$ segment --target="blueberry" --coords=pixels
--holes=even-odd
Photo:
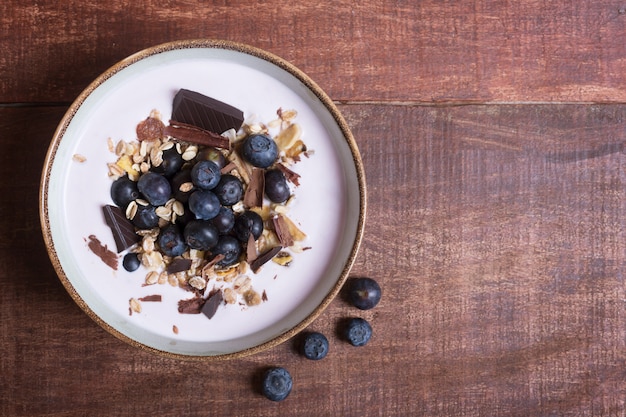
[[[115,204],[119,207],[125,209],[131,201],[133,201],[140,197],[139,191],[137,187],[137,183],[131,180],[127,176],[123,176],[113,182],[111,186],[110,193],[112,199]]]
[[[191,169],[185,169],[180,171],[173,176],[171,180],[171,186],[173,193],[173,197],[177,200],[183,203],[188,203],[189,195],[196,189],[193,187],[187,191],[181,191],[181,185],[187,183],[192,185],[191,173]]]
[[[165,204],[171,197],[171,187],[169,181],[162,175],[152,172],[147,172],[139,178],[137,185],[139,191],[149,203],[155,206],[160,206]]]
[[[265,397],[272,401],[282,401],[289,395],[292,389],[293,383],[291,375],[285,368],[279,367],[275,367],[267,370],[263,377],[262,392]]]
[[[326,337],[322,334],[318,332],[312,332],[305,335],[303,341],[301,350],[303,355],[307,358],[313,360],[319,360],[324,358],[327,354],[329,350],[329,343]]]
[[[177,150],[175,146],[171,148],[163,151],[162,155],[163,159],[162,163],[159,166],[151,168],[151,171],[161,174],[168,178],[170,178],[179,172],[184,162],[181,154]]]
[[[221,175],[219,182],[213,190],[222,205],[227,206],[232,206],[241,200],[243,193],[243,186],[240,180],[236,176],[229,174]]]
[[[156,213],[156,209],[154,206],[150,205],[145,206],[141,204],[137,204],[137,211],[135,215],[131,221],[134,226],[140,229],[151,229],[157,227],[159,222],[159,218]]]
[[[162,228],[157,239],[157,242],[161,250],[164,255],[173,257],[182,255],[186,251],[186,246],[183,235],[180,230],[179,227],[173,224],[170,224]]]
[[[284,203],[290,197],[290,190],[288,186],[287,181],[283,173],[277,169],[273,169],[265,171],[265,192],[267,196],[272,202],[279,203]]]
[[[196,163],[191,170],[191,178],[194,185],[204,190],[211,190],[217,185],[220,179],[221,175],[219,166],[215,163],[207,160],[203,160]]]
[[[185,226],[183,234],[186,243],[190,248],[205,251],[211,249],[217,244],[219,235],[217,229],[210,221],[204,220],[192,220]]]
[[[251,232],[255,240],[256,240],[260,237],[263,231],[263,221],[260,215],[252,211],[248,210],[237,216],[233,230],[237,238],[242,242],[247,242]]]
[[[195,190],[189,197],[189,208],[195,215],[197,219],[209,220],[215,217],[220,212],[220,203],[218,198],[213,192],[204,190]]]
[[[356,307],[362,310],[368,310],[373,308],[377,305],[381,298],[381,289],[378,283],[373,279],[365,277],[351,279],[349,282],[348,296],[351,303]]]
[[[235,221],[235,217],[234,213],[232,209],[228,207],[221,207],[218,215],[214,217],[211,221],[216,228],[219,234],[227,234],[233,229]]]
[[[242,143],[240,152],[242,157],[251,164],[256,167],[262,168],[266,168],[272,165],[276,160],[278,156],[278,147],[273,139],[263,134],[255,134],[245,138]]]
[[[211,250],[212,255],[215,256],[220,254],[224,255],[224,259],[216,263],[219,266],[229,266],[237,262],[241,251],[241,246],[237,239],[229,235],[222,235],[219,239],[217,244]]]
[[[368,343],[372,335],[372,328],[370,324],[364,319],[360,318],[353,318],[348,321],[345,330],[345,336],[347,341],[354,346],[363,346]]]
[[[140,261],[137,253],[134,253],[130,252],[132,253],[127,253],[124,257],[122,263],[123,266],[126,271],[132,272],[138,269],[141,264],[141,261]]]

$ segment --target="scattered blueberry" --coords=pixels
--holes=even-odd
[[[293,382],[291,375],[285,368],[279,367],[275,367],[267,370],[264,375],[263,379],[262,390],[264,396],[272,401],[282,401],[291,393]]]
[[[220,179],[213,191],[216,195],[223,206],[232,206],[241,200],[243,193],[243,186],[240,180],[236,176],[229,174],[224,174]]]
[[[217,216],[220,210],[220,203],[218,198],[213,192],[205,190],[195,190],[189,197],[189,208],[195,215],[197,219],[209,220]]]
[[[349,287],[348,296],[351,303],[360,310],[368,310],[373,308],[377,305],[381,298],[381,289],[378,283],[373,279],[365,277],[360,277],[349,280]]]
[[[219,266],[229,266],[237,262],[241,251],[241,245],[237,239],[229,235],[224,235],[219,237],[218,243],[210,250],[213,256],[220,254],[224,255],[224,259],[216,263]]]
[[[260,237],[263,231],[263,221],[260,215],[252,211],[248,210],[238,215],[235,221],[234,232],[236,237],[242,242],[247,242],[251,232],[255,240],[256,240]]]
[[[302,346],[302,354],[307,358],[313,360],[319,360],[324,358],[327,354],[329,350],[329,343],[326,337],[322,334],[318,332],[313,332],[305,334]]]
[[[211,190],[218,184],[221,176],[220,167],[212,161],[206,160],[202,160],[195,164],[191,170],[191,178],[194,185],[204,190]]]
[[[193,220],[186,224],[184,231],[184,238],[186,243],[190,248],[203,251],[209,250],[217,244],[219,235],[217,229],[210,221],[204,220]]]
[[[278,156],[278,146],[272,138],[262,134],[255,134],[247,137],[243,142],[241,146],[241,154],[243,158],[255,167],[263,168],[267,168],[275,162]]]
[[[286,202],[290,195],[290,190],[284,175],[279,169],[270,169],[265,172],[265,192],[267,196],[272,202],[281,203]]]
[[[353,318],[348,321],[345,330],[345,336],[347,341],[354,346],[363,346],[368,343],[372,335],[372,328],[370,324],[364,319],[360,318]]]
[[[112,199],[115,204],[119,207],[125,209],[131,201],[133,201],[140,197],[140,194],[137,188],[137,183],[131,180],[127,176],[123,176],[113,182],[111,186],[110,193]]]
[[[165,204],[171,197],[171,187],[169,182],[163,175],[152,172],[147,172],[141,176],[137,183],[138,190],[145,198],[149,203],[155,206],[160,206]]]
[[[141,204],[137,204],[137,211],[135,215],[131,221],[134,226],[140,229],[150,229],[158,227],[159,219],[156,213],[156,208],[150,204],[145,206]]]
[[[179,227],[173,224],[170,224],[162,228],[157,239],[157,242],[164,255],[173,257],[182,255],[186,251],[186,246],[183,235],[180,230]]]
[[[141,264],[141,261],[140,261],[137,253],[128,252],[124,257],[122,263],[123,266],[126,271],[132,272],[138,269]]]

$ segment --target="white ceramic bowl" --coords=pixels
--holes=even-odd
[[[51,142],[42,174],[40,204],[42,230],[51,260],[61,281],[74,300],[91,318],[116,337],[148,351],[184,359],[224,359],[255,353],[285,341],[309,325],[330,303],[346,280],[361,241],[365,221],[366,195],[364,172],[356,143],[345,121],[331,100],[309,77],[289,63],[265,51],[233,42],[208,40],[191,40],[163,44],[137,53],[120,62],[101,75],[81,93],[62,119]],[[100,207],[111,202],[107,163],[115,161],[115,155],[108,151],[107,140],[135,140],[135,126],[155,109],[161,112],[166,122],[171,112],[173,95],[181,88],[197,91],[237,107],[248,117],[255,115],[260,122],[274,120],[277,108],[298,110],[297,122],[303,127],[305,144],[315,152],[310,158],[305,158],[293,168],[302,176],[289,215],[308,236],[303,245],[311,249],[298,254],[288,268],[268,263],[253,278],[254,288],[267,294],[267,301],[253,307],[230,305],[220,309],[210,321],[203,315],[179,314],[176,308],[180,299],[189,298],[189,293],[170,285],[142,286],[145,273],[111,269],[89,250],[86,239],[93,234],[110,248],[115,248],[111,232],[104,222]],[[143,303],[141,314],[129,314],[129,299],[159,293],[163,302]],[[72,159],[77,153],[86,159],[83,163]]]

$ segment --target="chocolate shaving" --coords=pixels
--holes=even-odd
[[[267,301],[268,299],[267,294],[265,290],[263,290],[262,295],[261,297],[262,301]]]
[[[103,245],[95,235],[91,235],[87,238],[89,239],[88,244],[89,249],[96,255],[108,266],[114,270],[117,270],[118,266],[118,258],[116,253],[108,249],[107,245]]]
[[[148,302],[161,302],[162,300],[162,296],[158,294],[153,294],[155,295],[150,295],[139,298],[139,301]]]
[[[200,296],[189,299],[179,300],[178,305],[178,309],[179,313],[184,314],[200,314],[204,305],[206,301]]]
[[[277,168],[285,175],[286,179],[294,184],[294,185],[299,186],[299,181],[300,175],[283,165],[283,164],[279,163],[278,165],[277,163]]]
[[[179,257],[173,259],[166,269],[168,274],[172,274],[189,270],[192,264],[192,260]]]
[[[214,316],[223,299],[222,291],[218,290],[211,294],[207,299],[204,305],[201,310],[201,311],[209,320]]]
[[[246,207],[250,208],[257,207],[261,207],[263,203],[263,197],[264,193],[265,181],[264,170],[256,167],[252,169],[249,183],[244,194],[243,202]]]
[[[277,246],[270,249],[258,256],[258,258],[253,261],[250,265],[252,271],[256,273],[260,268],[263,265],[272,259],[277,254],[282,250],[282,246]]]
[[[229,139],[216,133],[205,130],[198,127],[175,121],[170,119],[170,125],[164,127],[164,134],[174,137],[180,140],[202,145],[226,149],[230,150],[230,143]]]
[[[254,235],[250,232],[246,246],[246,260],[249,264],[256,260],[258,256],[255,239],[254,240]]]
[[[289,247],[294,244],[294,240],[289,230],[288,224],[286,222],[283,216],[279,214],[272,219],[275,231],[278,238],[280,242],[283,247]]]
[[[223,174],[221,175],[230,173],[231,171],[237,168],[237,165],[233,162],[231,161],[223,167],[221,168],[220,173]]]

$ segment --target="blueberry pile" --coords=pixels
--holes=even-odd
[[[258,240],[264,229],[263,219],[255,212],[250,210],[235,213],[232,207],[242,201],[245,188],[239,177],[222,171],[227,162],[223,153],[216,148],[208,147],[200,150],[192,161],[185,161],[175,146],[163,152],[163,160],[161,164],[140,175],[136,182],[125,176],[113,181],[110,191],[113,202],[124,211],[134,201],[137,207],[131,221],[136,228],[146,230],[161,226],[157,241],[158,247],[163,254],[170,257],[181,256],[188,248],[207,252],[211,259],[220,254],[224,257],[215,264],[220,267],[226,267],[237,263],[250,237]],[[279,156],[278,147],[272,138],[263,134],[253,134],[243,139],[239,151],[240,156],[254,167],[261,168],[265,171],[265,194],[272,202],[283,203],[290,197],[291,192],[282,170],[272,168]],[[166,204],[172,198],[183,204],[184,214],[177,217],[176,221],[163,225],[157,212],[157,208]],[[131,272],[139,267],[135,254],[128,254],[123,263],[124,268]]]
[[[349,280],[346,287],[346,295],[351,304],[360,310],[369,310],[373,308],[379,303],[382,294],[380,286],[375,280],[365,277],[360,277]],[[269,399],[273,401],[281,401],[287,397],[291,391],[293,383],[291,375],[285,368],[275,367],[268,370],[264,375],[262,385],[262,392]],[[359,317],[352,317],[347,320],[340,330],[343,338],[353,346],[359,347],[367,344],[372,336],[373,329],[368,321]],[[320,360],[326,357],[329,351],[329,340],[320,332],[309,332],[301,335],[299,351],[305,358],[312,360]]]

